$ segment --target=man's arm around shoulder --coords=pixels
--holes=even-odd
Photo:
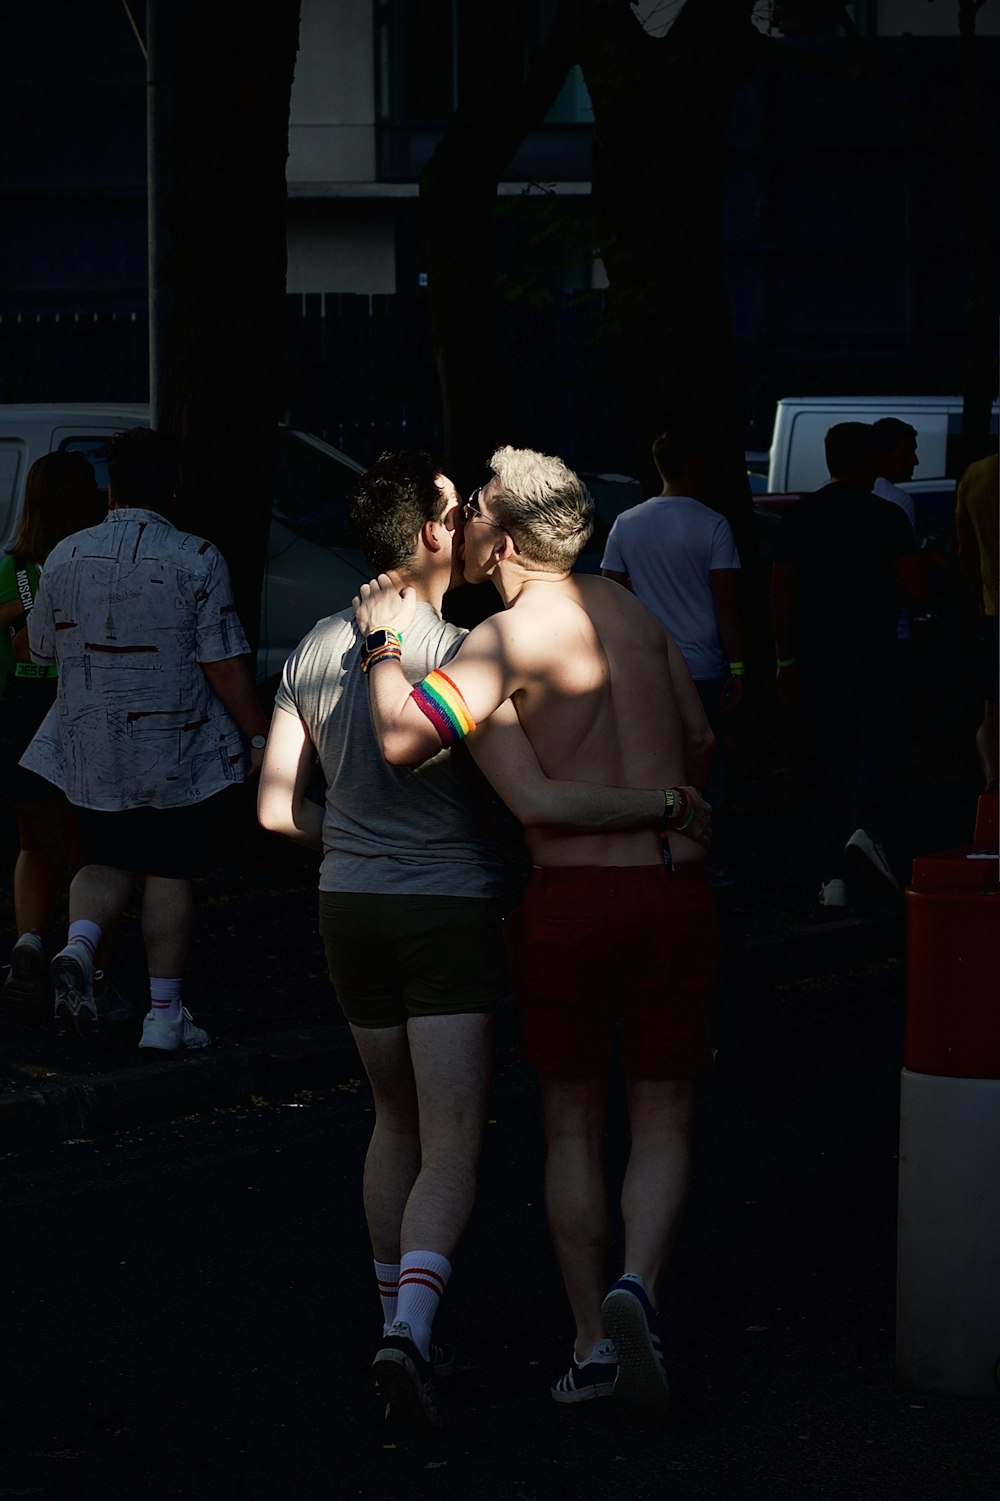
[[[383,755],[390,764],[416,766],[469,734],[520,686],[508,664],[504,616],[488,618],[474,629],[445,668],[431,672],[415,689],[411,687],[397,658],[385,657],[368,664],[369,694],[373,723]],[[399,593],[385,575],[363,586],[355,601],[356,616],[362,637],[381,629],[404,635],[417,603],[411,588]]]

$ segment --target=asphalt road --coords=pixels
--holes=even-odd
[[[348,1079],[329,1090],[30,1152],[0,1162],[5,1238],[3,1336],[5,1387],[0,1497],[78,1498],[259,1497],[539,1501],[557,1496],[798,1501],[905,1497],[912,1501],[994,1501],[1000,1453],[1000,1406],[905,1392],[894,1384],[894,1229],[901,1001],[899,972],[879,968],[839,980],[772,1045],[734,1047],[702,1089],[696,1131],[696,1186],[664,1299],[673,1406],[667,1429],[654,1435],[624,1429],[603,1403],[568,1409],[552,1403],[547,1388],[567,1363],[571,1330],[542,1218],[537,1087],[507,1051],[500,1056],[479,1202],[438,1326],[458,1346],[459,1370],[438,1388],[446,1429],[430,1436],[387,1428],[368,1370],[380,1324],[359,1200],[360,1165],[371,1117],[365,1087]],[[620,1129],[608,1144],[611,1167],[620,1160]]]

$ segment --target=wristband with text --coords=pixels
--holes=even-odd
[[[696,816],[696,808],[686,791],[678,786],[663,791],[664,807],[660,822],[661,829],[682,832],[691,826]]]
[[[741,677],[745,675],[745,663],[742,661],[732,661],[728,663],[730,676]]]

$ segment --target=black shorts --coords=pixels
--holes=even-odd
[[[199,875],[218,854],[217,848],[224,793],[220,793],[201,802],[177,808],[161,809],[147,806],[120,811],[109,811],[75,807],[83,864],[99,864],[125,871],[174,879],[189,879]]]
[[[319,892],[319,925],[326,953],[329,976],[347,1020],[358,1027],[379,1028],[404,1025],[409,1017],[491,1012],[510,989],[499,902],[483,898]]]

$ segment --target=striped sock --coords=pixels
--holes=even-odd
[[[395,1318],[409,1325],[414,1342],[425,1359],[429,1359],[431,1326],[451,1272],[451,1262],[446,1258],[431,1251],[410,1251],[401,1257],[399,1280],[399,1294]]]
[[[382,1263],[376,1260],[373,1262],[383,1313],[384,1323],[383,1334],[387,1333],[389,1325],[395,1320],[399,1288],[400,1267],[398,1262],[392,1263]]]
[[[68,942],[78,943],[85,947],[93,962],[102,936],[102,930],[100,926],[88,920],[79,919],[70,923],[68,933]]]
[[[181,1014],[181,999],[183,983],[183,978],[150,976],[151,1009],[164,1020],[174,1022],[179,1021]]]

